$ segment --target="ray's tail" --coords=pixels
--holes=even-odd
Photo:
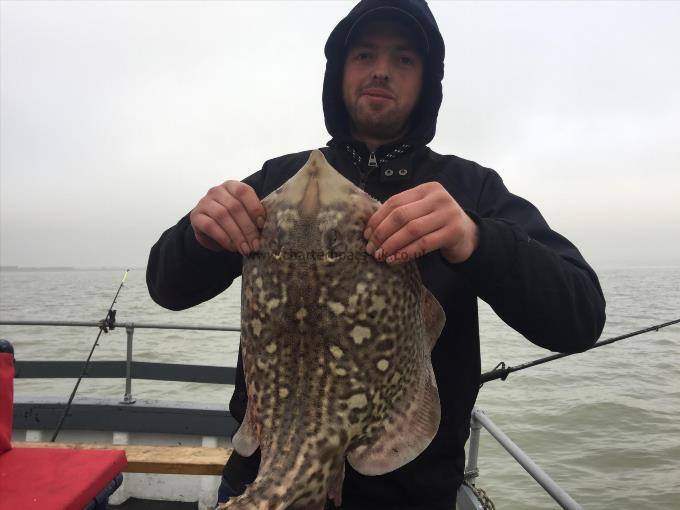
[[[277,470],[275,465],[268,470],[263,470],[252,484],[248,486],[243,494],[217,506],[215,510],[323,510],[327,499],[332,499],[337,507],[341,505],[342,484],[344,479],[344,454],[340,457],[330,460],[325,464],[318,463],[299,466],[291,470],[284,472]]]

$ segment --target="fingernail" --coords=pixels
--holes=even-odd
[[[383,260],[384,254],[384,250],[381,248],[379,248],[375,251],[374,256],[378,261]]]
[[[251,250],[249,246],[246,242],[243,242],[241,245],[241,250],[243,254],[247,256],[248,255],[250,254]]]
[[[373,231],[371,227],[368,227],[364,232],[363,237],[367,240],[369,239]]]
[[[388,257],[387,257],[386,261],[389,265],[390,264],[395,261],[395,257],[396,256],[392,255]]]
[[[375,247],[372,242],[368,242],[366,246],[366,252],[370,255],[372,255],[374,253],[375,249]]]
[[[260,246],[258,239],[254,239],[252,243],[254,253],[255,252],[259,252]]]
[[[265,219],[261,216],[257,218],[256,222],[258,226],[260,229],[263,228],[263,227],[265,223]]]

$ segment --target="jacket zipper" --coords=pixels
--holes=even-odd
[[[369,157],[368,164],[368,168],[360,168],[360,189],[364,190],[367,183],[367,180],[373,168],[378,168],[378,163],[374,152],[370,152]]]

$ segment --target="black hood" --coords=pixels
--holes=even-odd
[[[436,131],[436,121],[442,98],[442,82],[444,71],[444,43],[433,15],[425,0],[361,0],[334,29],[330,35],[324,49],[327,61],[324,79],[322,99],[326,127],[331,136],[337,141],[348,142],[352,140],[349,121],[342,95],[342,82],[345,53],[345,42],[348,32],[356,20],[368,11],[381,7],[396,7],[412,15],[420,24],[426,32],[429,42],[429,51],[425,58],[423,85],[419,102],[411,118],[409,131],[405,137],[399,141],[416,147],[425,145],[431,141]]]

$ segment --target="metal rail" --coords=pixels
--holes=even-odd
[[[113,327],[109,329],[114,329],[118,327],[128,328],[151,329],[197,330],[218,331],[232,331],[236,332],[240,331],[240,327],[220,326],[186,325],[158,324],[150,323],[122,322],[115,322]],[[70,327],[99,327],[103,324],[98,321],[46,321],[0,320],[0,325],[25,326],[47,326]]]
[[[115,322],[105,325],[103,321],[54,321],[0,320],[0,325],[19,326],[81,327],[92,327],[101,328],[105,326],[111,330],[118,328],[125,328],[127,337],[125,368],[125,390],[121,404],[134,404],[135,400],[132,393],[132,380],[135,374],[140,379],[175,380],[186,381],[187,367],[179,365],[174,367],[170,364],[141,363],[133,361],[133,341],[135,329],[193,330],[204,331],[216,331],[239,332],[241,328],[230,326],[178,325],[168,324],[124,322]],[[38,377],[37,370],[58,363],[63,364],[54,367],[58,377],[70,377],[74,366],[82,367],[82,362],[24,362],[19,361],[17,367],[17,377]],[[91,362],[91,369],[90,376],[96,374],[100,377],[119,377],[116,362],[100,362]],[[227,383],[233,383],[235,369],[225,369],[225,375],[228,379]],[[206,376],[210,376],[210,370],[213,374],[222,367],[204,367]],[[224,383],[224,380],[207,380],[194,378],[187,379],[191,381]],[[44,377],[51,377],[45,373]]]
[[[581,506],[570,496],[544,471],[524,452],[482,411],[475,407],[472,412],[471,423],[471,430],[468,461],[466,469],[466,480],[472,484],[478,475],[478,469],[477,465],[479,448],[480,431],[483,426],[508,452],[543,488],[562,508],[570,510],[582,510]]]

